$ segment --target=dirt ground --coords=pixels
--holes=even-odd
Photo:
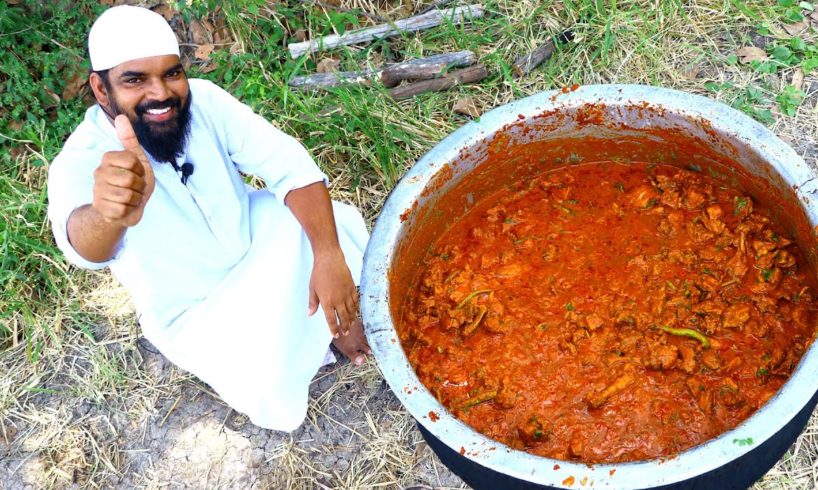
[[[86,468],[110,474],[104,486],[162,488],[463,488],[461,481],[438,462],[372,362],[358,368],[345,361],[320,369],[311,387],[311,406],[307,420],[292,434],[258,428],[244,416],[230,409],[206,386],[177,369],[142,338],[131,353],[145,382],[152,384],[153,399],[144,400],[145,393],[137,387],[133,398],[116,407],[85,401],[67,412],[58,408],[67,404],[57,395],[43,395],[29,402],[42,408],[40,414],[48,420],[17,421],[6,426],[6,434],[17,434],[0,440],[0,488],[12,490],[51,487],[71,487],[89,482]],[[44,437],[63,438],[65,454],[41,454],[38,449]],[[135,420],[129,416],[130,403],[142,404],[144,420]],[[52,478],[55,461],[62,470],[74,468],[74,472],[55,482]],[[90,439],[99,452],[83,455],[82,445]]]

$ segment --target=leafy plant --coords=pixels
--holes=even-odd
[[[806,95],[803,91],[791,85],[787,85],[781,93],[776,96],[776,100],[782,112],[788,116],[794,116],[796,113],[799,106],[804,99]]]
[[[775,121],[773,115],[769,107],[771,101],[766,97],[764,92],[760,89],[752,86],[741,89],[731,82],[706,82],[704,87],[715,93],[725,93],[731,106],[741,111],[759,121],[765,124],[771,124]]]

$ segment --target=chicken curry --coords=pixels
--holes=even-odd
[[[457,417],[479,431],[510,446],[543,456],[592,463],[633,461],[673,455],[731,429],[758,409],[783,385],[814,338],[817,314],[808,266],[796,245],[771,219],[772,214],[752,198],[699,172],[666,165],[601,162],[564,167],[502,190],[476,204],[471,211],[442,234],[423,261],[423,272],[402,307],[397,329],[409,359],[423,384]]]

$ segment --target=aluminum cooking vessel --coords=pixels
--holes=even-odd
[[[814,228],[818,221],[818,203],[813,199],[818,189],[816,173],[789,147],[760,124],[730,108],[706,98],[667,89],[630,85],[601,85],[541,93],[498,108],[452,133],[419,160],[392,191],[377,221],[365,255],[361,291],[361,303],[367,338],[382,372],[394,393],[417,421],[425,437],[442,461],[472,486],[482,488],[746,488],[776,462],[803,429],[817,401],[818,352],[813,344],[785,385],[769,402],[736,428],[671,458],[618,464],[586,464],[550,459],[515,450],[480,434],[451,415],[419,381],[402,348],[395,327],[395,312],[403,294],[417,273],[421,258],[446,222],[451,223],[492,190],[561,165],[602,160],[665,162],[712,174],[735,183],[736,170],[726,162],[738,162],[741,172],[759,178],[744,189],[752,195],[772,196],[766,203],[805,253],[814,271],[816,267]],[[463,199],[441,203],[440,197],[456,188]],[[518,151],[536,144],[537,152]]]

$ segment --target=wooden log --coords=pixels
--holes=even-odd
[[[381,81],[387,87],[394,87],[404,80],[424,80],[436,78],[450,68],[470,66],[477,62],[477,57],[473,52],[465,50],[457,52],[441,54],[407,61],[387,66],[383,70],[381,74]]]
[[[287,83],[292,87],[307,91],[308,90],[326,89],[336,87],[345,84],[365,84],[377,79],[381,76],[381,70],[360,70],[362,71],[344,72],[335,72],[321,73],[305,76],[300,76],[294,77]]]
[[[447,90],[458,85],[475,82],[481,80],[487,76],[488,72],[485,66],[481,64],[477,64],[463,69],[450,72],[443,77],[411,83],[390,89],[389,92],[390,96],[397,100],[408,98],[427,92]]]
[[[437,10],[389,23],[347,32],[342,35],[330,35],[314,40],[289,44],[288,49],[292,58],[297,58],[303,54],[323,50],[327,50],[335,47],[366,42],[376,39],[398,35],[405,32],[412,32],[437,26],[443,23],[447,19],[455,23],[460,23],[468,19],[482,17],[485,9],[479,4],[474,4],[447,9]]]
[[[337,72],[316,74],[305,76],[293,77],[289,82],[290,86],[305,90],[326,89],[346,84],[365,84],[379,78],[386,87],[394,87],[404,80],[423,80],[437,77],[443,74],[448,68],[468,66],[474,64],[477,59],[474,53],[468,50],[451,53],[445,53],[398,63],[377,69],[348,72]]]
[[[520,77],[529,73],[552,56],[556,49],[554,38],[549,40],[528,54],[518,57],[513,64],[512,68],[516,76]],[[557,36],[557,41],[561,43],[567,42],[573,39],[573,32],[569,29],[564,31]]]
[[[553,40],[549,40],[542,45],[538,47],[533,51],[516,59],[512,66],[515,75],[519,77],[529,73],[542,63],[551,57],[556,49]]]

